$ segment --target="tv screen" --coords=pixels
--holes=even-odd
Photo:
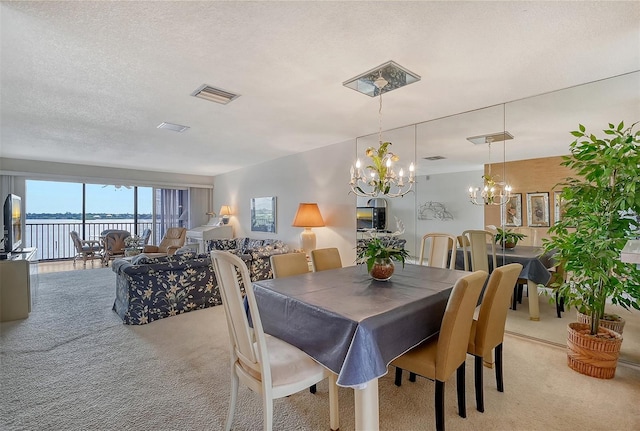
[[[373,217],[373,208],[369,207],[357,207],[356,214],[357,226],[357,230],[363,230],[370,229],[374,228]]]
[[[18,250],[22,247],[22,216],[21,197],[9,193],[4,204],[4,248],[5,252],[10,252]]]

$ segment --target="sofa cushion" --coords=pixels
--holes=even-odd
[[[216,239],[208,241],[208,251],[215,250],[219,250],[224,251],[236,249],[241,248],[239,245],[239,240],[244,241],[244,238],[235,238],[233,239]]]

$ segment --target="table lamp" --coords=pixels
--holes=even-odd
[[[219,214],[221,218],[222,223],[226,225],[229,221],[229,217],[232,213],[231,214],[231,209],[229,205],[222,205],[220,209]]]
[[[315,249],[316,245],[316,234],[310,229],[313,227],[324,227],[325,225],[317,204],[318,203],[300,203],[292,225],[294,227],[303,227],[304,229],[300,236],[302,248],[308,256],[310,251]]]

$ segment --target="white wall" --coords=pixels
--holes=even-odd
[[[349,170],[355,154],[355,139],[319,149],[281,158],[215,177],[214,182],[214,211],[218,211],[221,205],[226,204],[231,206],[233,214],[230,219],[236,237],[271,238],[279,238],[293,248],[300,248],[299,236],[303,228],[291,227],[299,202],[317,202],[327,227],[313,229],[317,237],[317,248],[335,247],[339,249],[344,267],[355,263],[356,224],[355,219],[356,197],[348,192]],[[250,228],[250,198],[276,196],[276,233],[252,232]]]

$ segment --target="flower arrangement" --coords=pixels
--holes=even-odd
[[[361,250],[358,254],[358,263],[367,263],[367,269],[369,273],[378,259],[389,259],[401,262],[404,268],[405,259],[409,257],[408,252],[403,248],[399,248],[384,244],[380,238],[374,237],[368,242],[366,247]]]
[[[124,239],[125,246],[128,248],[138,247],[139,246],[141,242],[141,238],[137,235],[133,235],[128,237]]]

